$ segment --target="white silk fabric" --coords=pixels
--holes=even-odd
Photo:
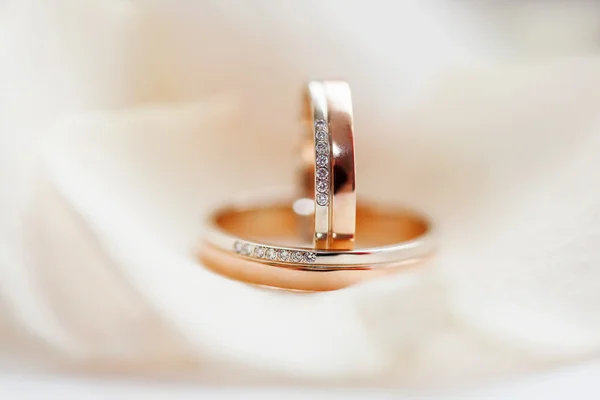
[[[592,55],[521,62],[499,56],[485,29],[442,1],[437,6],[403,2],[387,10],[387,2],[376,1],[363,5],[339,1],[281,2],[84,2],[57,0],[10,2],[1,9],[0,122],[0,350],[9,364],[83,371],[191,377],[206,382],[288,382],[422,384],[467,382],[545,369],[590,358],[600,350],[600,60]],[[427,268],[333,292],[304,294],[267,290],[228,280],[204,269],[193,257],[203,220],[212,207],[241,192],[293,183],[301,92],[303,83],[309,78],[342,78],[352,84],[354,100],[359,195],[420,207],[438,218],[443,244],[437,259]]]

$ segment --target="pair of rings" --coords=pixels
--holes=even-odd
[[[350,89],[347,83],[339,81],[312,81],[305,90],[304,120],[307,124],[301,147],[300,189],[293,193],[265,193],[233,202],[213,212],[208,219],[206,234],[199,256],[204,265],[216,272],[239,281],[266,286],[305,291],[318,291],[339,289],[373,277],[381,276],[423,263],[434,253],[437,244],[433,224],[427,216],[407,209],[357,201],[353,115]]]

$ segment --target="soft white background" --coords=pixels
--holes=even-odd
[[[598,376],[577,364],[592,361],[600,349],[600,189],[598,182],[600,139],[600,61],[594,53],[599,30],[590,4],[473,5],[466,2],[313,1],[298,3],[216,1],[212,2],[120,1],[88,2],[59,0],[10,2],[0,8],[0,188],[0,325],[4,390],[18,388],[22,371],[71,372],[88,376],[135,377],[184,380],[186,384],[396,386],[411,392],[473,390],[479,385],[520,380],[502,391],[528,384],[549,391],[547,379],[578,382],[579,376]],[[268,291],[226,280],[200,268],[192,257],[203,214],[235,192],[289,184],[293,180],[300,89],[308,78],[348,79],[353,89],[356,122],[360,193],[423,208],[436,216],[442,228],[443,246],[439,259],[428,269],[331,293],[305,295]],[[61,390],[53,384],[35,377],[39,390]],[[564,368],[575,368],[579,375],[561,375]]]

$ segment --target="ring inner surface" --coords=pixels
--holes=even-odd
[[[311,246],[306,237],[301,234],[301,222],[291,206],[281,205],[258,207],[248,210],[224,210],[215,217],[216,225],[229,234],[250,241],[270,243],[276,245],[287,245],[307,247]],[[429,225],[423,218],[407,210],[382,209],[371,205],[357,204],[356,243],[358,248],[386,246],[415,239],[428,231]]]

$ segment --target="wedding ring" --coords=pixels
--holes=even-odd
[[[301,178],[302,196],[313,201],[313,210],[314,224],[310,227],[314,249],[352,250],[354,244],[356,217],[356,198],[353,118],[351,96],[349,85],[341,81],[313,81],[308,84],[305,94],[305,107],[304,118],[308,123],[302,150],[302,165]]]
[[[297,232],[298,219],[293,209],[293,200],[287,195],[276,200],[271,195],[265,200],[257,199],[238,202],[216,210],[209,218],[205,239],[199,257],[208,268],[228,277],[255,284],[291,289],[313,291],[338,289],[372,277],[385,275],[421,262],[433,255],[436,248],[436,241],[433,223],[425,216],[406,209],[384,207],[360,202],[356,211],[358,242],[359,248],[345,251],[312,249],[312,243],[303,243]]]

